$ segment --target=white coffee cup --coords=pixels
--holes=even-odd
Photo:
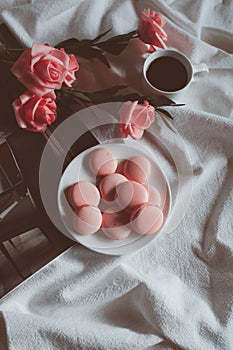
[[[158,95],[163,95],[171,98],[175,97],[187,89],[193,81],[200,77],[206,76],[209,72],[208,68],[206,64],[202,63],[195,65],[193,65],[187,57],[182,53],[176,50],[172,49],[159,49],[148,56],[144,63],[143,70],[143,76],[145,92]],[[150,66],[154,61],[161,57],[171,57],[177,59],[184,67],[186,71],[187,75],[186,83],[181,88],[172,91],[160,89],[161,88],[157,87],[150,82],[147,75],[147,72]]]

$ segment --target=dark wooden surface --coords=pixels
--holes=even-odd
[[[40,196],[38,176],[39,176],[39,166],[42,152],[47,140],[43,135],[20,130],[16,123],[12,107],[12,103],[25,89],[10,72],[10,65],[6,64],[0,64],[0,133],[10,134],[7,139],[12,149],[25,181],[40,213],[43,219],[43,224],[46,228],[46,236],[38,229],[17,236],[11,241],[4,242],[4,246],[17,265],[24,278],[32,274],[74,243],[59,232],[51,223],[44,209]],[[0,251],[0,297],[20,283],[22,279],[15,270],[3,254]],[[5,25],[0,25],[0,40],[7,48],[16,48],[20,46]],[[72,150],[73,154],[77,154],[87,148],[97,143],[96,141],[88,131],[74,146]],[[60,107],[57,120],[53,127],[54,128],[65,118],[71,114],[72,109]]]

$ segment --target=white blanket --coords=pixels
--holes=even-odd
[[[210,70],[209,76],[193,84],[181,100],[187,104],[181,108],[168,108],[174,117],[174,126],[182,136],[189,152],[194,174],[194,183],[192,197],[184,218],[170,235],[163,235],[138,252],[128,256],[114,257],[98,254],[80,246],[75,246],[60,256],[5,297],[0,304],[0,348],[5,349],[7,342],[9,350],[74,349],[98,349],[115,350],[145,349],[228,350],[233,349],[233,222],[233,124],[232,120],[233,92],[233,26],[232,22],[233,2],[216,0],[135,1],[91,0],[46,1],[34,0],[30,6],[27,1],[18,2],[18,6],[7,8],[7,2],[2,8],[1,20],[7,23],[16,36],[26,45],[31,45],[32,41],[55,43],[69,37],[91,38],[112,27],[113,34],[124,33],[136,28],[138,15],[145,6],[162,13],[167,21],[166,30],[169,38],[168,45],[179,49],[188,55],[193,63],[205,62]],[[105,77],[96,67],[88,71],[87,88],[110,86],[123,81],[140,90],[140,69],[143,61],[142,57],[135,57],[136,63],[127,64],[127,55],[135,56],[135,48],[131,46],[122,57],[113,58],[114,75]],[[80,85],[85,86],[85,75],[80,68]],[[162,128],[157,129],[165,137]]]

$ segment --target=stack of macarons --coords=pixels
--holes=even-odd
[[[78,233],[84,235],[92,234],[96,232],[101,228],[104,234],[109,238],[117,240],[126,238],[132,231],[142,235],[147,235],[154,234],[160,230],[163,224],[164,220],[163,210],[161,200],[161,196],[158,190],[149,184],[151,172],[151,163],[149,159],[143,156],[135,156],[118,162],[114,154],[107,148],[99,148],[92,151],[88,156],[88,164],[91,172],[97,180],[98,186],[86,181],[80,181],[68,187],[67,196],[69,203],[74,210],[73,221],[74,230]],[[104,204],[104,209],[100,210],[102,204]]]

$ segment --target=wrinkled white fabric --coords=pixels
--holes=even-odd
[[[41,349],[107,349],[145,349],[232,350],[233,318],[232,306],[233,284],[233,129],[232,111],[233,99],[233,58],[232,21],[233,1],[201,0],[134,1],[127,0],[115,1],[111,0],[61,1],[34,1],[30,4],[16,5],[2,11],[1,18],[25,45],[30,46],[33,41],[55,43],[69,37],[91,38],[112,27],[112,34],[125,33],[136,28],[139,14],[145,6],[163,13],[167,22],[168,46],[177,48],[186,54],[194,65],[203,62],[208,65],[210,72],[208,76],[192,84],[189,89],[178,101],[186,103],[185,107],[171,107],[167,108],[174,117],[173,124],[185,142],[193,169],[193,186],[192,197],[184,217],[169,235],[163,234],[143,249],[131,255],[118,257],[104,256],[80,246],[72,247],[1,300],[0,305],[0,344],[3,348],[6,341],[10,350]],[[113,68],[105,74],[107,68],[98,62],[90,63],[81,59],[77,84],[92,90],[124,82],[141,92],[141,71],[145,46],[135,41],[118,57],[109,57]],[[156,125],[158,136],[172,143],[161,119]]]

